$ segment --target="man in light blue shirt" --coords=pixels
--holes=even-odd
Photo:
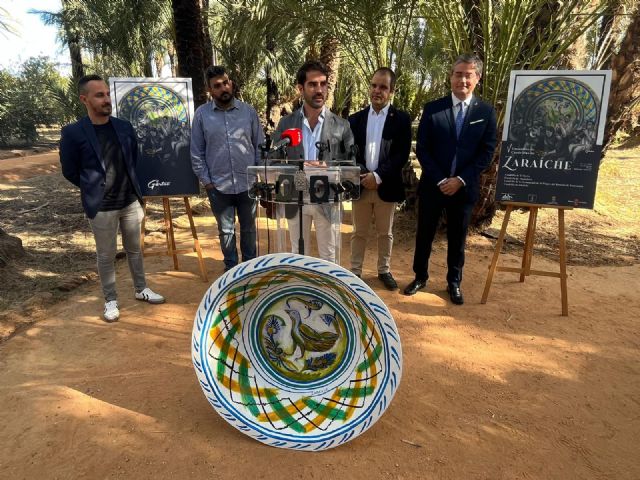
[[[206,70],[208,89],[214,101],[201,106],[196,110],[192,127],[191,144],[191,160],[193,170],[205,187],[210,200],[212,210],[217,222],[221,248],[224,258],[225,272],[238,264],[235,229],[235,220],[236,214],[240,225],[240,248],[243,262],[256,257],[256,228],[255,224],[256,202],[248,196],[247,167],[257,165],[260,159],[259,145],[263,142],[264,134],[256,112],[251,106],[233,97],[233,85],[224,68],[220,66],[213,66]]]

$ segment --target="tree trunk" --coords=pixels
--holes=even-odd
[[[192,79],[195,108],[207,102],[204,74],[204,51],[202,43],[202,19],[199,0],[172,0],[176,40],[176,51],[178,59],[178,75]]]
[[[343,118],[348,118],[350,114],[352,108],[353,98],[353,83],[348,83],[346,91],[346,100],[340,114]],[[343,72],[344,75],[344,69]]]
[[[76,85],[78,80],[85,75],[84,70],[84,66],[82,60],[82,56],[80,44],[78,36],[74,38],[69,40],[68,46],[70,54],[72,70],[72,77]]]
[[[154,61],[152,53],[148,51],[147,53],[146,51],[145,57],[143,63],[143,76],[149,78],[153,77],[153,61]]]
[[[80,34],[79,29],[72,26],[69,18],[74,15],[70,11],[73,7],[68,0],[63,0],[61,4],[62,6],[62,21],[69,51],[72,69],[72,77],[75,84],[76,84],[80,78],[84,76],[84,68],[82,60],[82,56],[80,40]]]
[[[640,15],[634,15],[618,51],[611,59],[612,81],[609,103],[607,124],[605,132],[604,149],[608,148],[618,131],[630,132],[638,123],[640,111]]]
[[[472,226],[478,228],[488,225],[491,221],[496,211],[495,193],[496,187],[501,143],[502,129],[500,127],[497,133],[497,147],[492,161],[489,167],[481,174],[480,183],[479,199],[473,209],[471,223]]]
[[[212,65],[214,56],[209,24],[209,0],[201,0],[202,18],[203,30],[202,28],[203,36],[204,60],[204,67],[205,69]]]
[[[475,53],[482,56],[482,52],[484,51],[484,44],[482,28],[479,12],[479,4],[480,0],[463,0],[463,7],[467,15],[467,20],[469,27],[469,31],[471,36],[470,41],[473,51],[474,52],[458,52],[459,54],[466,53]]]
[[[164,56],[163,54],[159,52],[155,52],[153,58],[154,64],[157,74],[158,77],[162,77],[162,71],[164,67],[165,63],[164,60]]]
[[[271,133],[275,128],[280,118],[278,106],[280,99],[280,94],[277,85],[272,76],[271,69],[268,65],[265,70],[266,84],[266,121],[267,133]],[[275,55],[276,46],[274,37],[271,32],[267,31],[266,36],[265,48],[271,55],[273,58]]]
[[[338,39],[332,36],[328,36],[323,39],[320,49],[319,56],[319,60],[326,65],[329,73],[327,81],[327,93],[326,106],[331,109],[333,107],[334,93],[336,87],[340,62],[340,43]]]
[[[169,62],[172,76],[177,78],[177,70],[178,72],[177,65],[176,56],[175,41],[167,41],[167,53],[169,58]]]
[[[543,37],[550,29],[557,29],[557,22],[555,12],[562,8],[559,1],[551,0],[539,9],[533,22],[533,26],[532,30],[525,41],[521,50],[523,57],[518,60],[524,67],[530,63],[529,59],[534,58],[540,51],[541,45],[539,39]],[[549,49],[548,56],[556,51],[556,44]]]
[[[587,68],[588,55],[587,48],[587,36],[586,33],[578,38],[561,56],[558,62],[558,68],[568,70],[583,70]]]

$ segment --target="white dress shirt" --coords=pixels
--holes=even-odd
[[[371,105],[370,107],[367,122],[365,159],[367,169],[374,174],[377,184],[381,184],[381,180],[379,176],[375,171],[378,167],[383,128],[388,114],[390,104],[388,104],[377,113]]]

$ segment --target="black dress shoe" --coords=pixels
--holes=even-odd
[[[422,280],[414,279],[404,290],[404,294],[410,296],[415,294],[426,286],[427,282],[426,280]]]
[[[464,302],[463,296],[460,288],[459,285],[453,284],[449,284],[447,288],[452,303],[459,305],[462,305]]]
[[[388,290],[397,290],[398,288],[397,282],[395,280],[390,272],[379,274],[378,273],[378,277],[383,283]]]

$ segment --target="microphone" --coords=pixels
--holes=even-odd
[[[355,143],[350,146],[350,149],[348,157],[348,158],[355,161],[359,152],[358,145],[355,144]]]
[[[296,146],[300,144],[302,140],[302,130],[298,128],[290,128],[282,132],[280,140],[272,144],[270,151],[271,154],[287,146]]]
[[[322,161],[323,159],[324,161],[324,153],[326,152],[330,152],[330,143],[328,139],[325,143],[320,141],[315,143],[315,145],[318,151],[318,160]]]

